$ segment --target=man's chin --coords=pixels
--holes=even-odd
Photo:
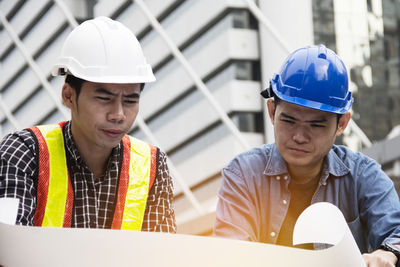
[[[101,143],[103,147],[112,148],[118,146],[122,139],[126,134],[127,133],[122,133],[114,136],[106,134],[103,132],[101,132],[99,136],[98,134],[98,140],[100,145]]]
[[[304,157],[296,156],[289,155],[291,156],[289,156],[284,157],[284,158],[287,164],[288,164],[295,167],[304,167],[308,165],[309,164],[309,160]]]
[[[107,148],[112,149],[119,145],[122,139],[122,137],[120,138],[116,138],[112,140],[108,139],[109,140],[102,140],[102,143],[103,147]]]

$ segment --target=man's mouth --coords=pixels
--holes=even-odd
[[[104,129],[103,132],[108,136],[112,137],[116,137],[120,136],[123,132],[123,131],[115,129]]]
[[[289,147],[289,150],[295,153],[304,154],[310,153],[309,152],[309,151],[304,149],[293,147]]]

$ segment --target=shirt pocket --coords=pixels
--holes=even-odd
[[[359,216],[357,218],[352,221],[348,222],[347,223],[350,230],[359,248],[361,253],[364,253],[368,252],[368,245],[366,238],[364,234],[364,230]]]

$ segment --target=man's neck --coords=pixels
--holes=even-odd
[[[87,166],[93,173],[94,175],[94,179],[96,180],[102,176],[105,172],[107,168],[107,166],[108,160],[112,152],[112,149],[108,149],[97,147],[88,146],[84,143],[80,142],[77,140],[75,140],[75,143],[80,154],[80,155]]]
[[[81,155],[84,160],[86,164],[93,173],[94,177],[94,181],[100,178],[106,172],[108,160],[111,153],[111,151],[107,152],[103,151],[99,151],[97,152],[92,150],[88,152],[90,153],[82,153],[82,151],[80,151]]]
[[[321,176],[322,168],[323,164],[322,163],[312,167],[306,167],[288,166],[288,171],[292,180],[299,184],[304,184],[309,182],[312,180],[317,179]]]
[[[71,124],[71,133],[75,144],[78,150],[81,157],[86,164],[88,168],[92,171],[94,175],[94,179],[96,180],[101,177],[105,173],[107,168],[108,160],[112,152],[112,148],[108,148],[100,146],[95,145],[91,142],[86,142],[85,138],[81,138],[77,137],[77,135],[74,131],[73,124]]]

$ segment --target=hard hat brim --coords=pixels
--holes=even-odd
[[[71,67],[71,63],[67,64],[55,64],[52,70],[52,76],[64,76],[70,74],[76,77],[87,81],[99,83],[148,83],[156,81],[155,77],[151,70],[151,66],[147,64],[148,65],[141,66],[142,70],[141,73],[144,74],[139,76],[133,75],[105,75],[101,76],[97,75],[99,68],[93,68],[96,75],[87,75],[82,73],[90,73],[86,67],[84,72],[78,66],[77,68]]]
[[[302,106],[309,108],[327,112],[338,114],[343,114],[347,113],[350,109],[354,100],[355,99],[351,96],[351,92],[350,91],[347,97],[349,99],[345,101],[346,105],[342,107],[337,107],[323,103],[322,103],[315,101],[304,99],[299,97],[295,97],[283,94],[279,91],[286,91],[281,89],[277,91],[276,85],[272,82],[271,87],[271,88],[273,92],[277,97],[283,101]]]

